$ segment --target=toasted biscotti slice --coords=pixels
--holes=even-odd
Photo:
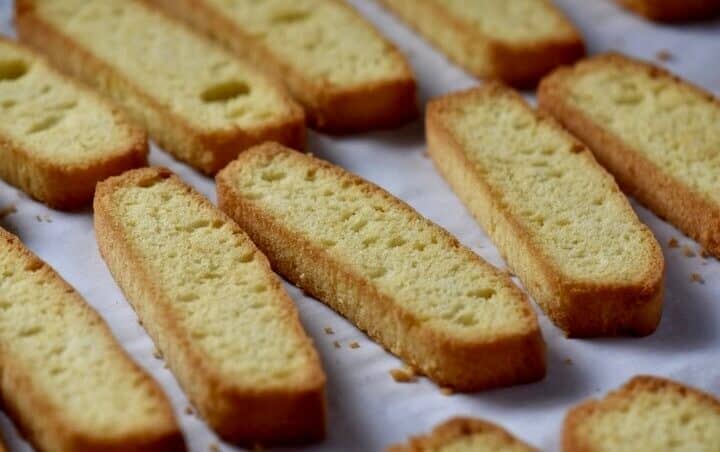
[[[276,444],[320,440],[325,433],[324,375],[319,359],[299,320],[297,311],[264,256],[231,219],[165,169],[147,168],[129,172],[99,184],[95,199],[95,228],[100,251],[113,275],[189,397],[209,424],[225,439],[246,444]]]
[[[720,127],[720,101],[707,92],[689,84],[654,66],[616,54],[606,54],[583,61],[574,66],[557,71],[543,81],[538,95],[540,108],[553,115],[567,128],[591,148],[599,162],[611,172],[624,190],[697,241],[716,257],[720,257]]]
[[[720,0],[617,0],[619,4],[651,20],[661,22],[674,22],[709,19],[720,14]]]
[[[571,63],[584,55],[584,43],[579,33],[564,15],[548,0],[516,0],[512,1],[480,0],[469,2],[462,0],[379,0],[384,5],[417,30],[451,59],[474,75],[482,78],[499,79],[507,83],[524,87],[533,85],[544,75],[559,65]]]
[[[625,452],[670,451],[715,452],[720,446],[720,401],[711,395],[667,379],[649,376],[636,376],[618,390],[609,393],[604,399],[587,401],[570,410],[565,418],[563,436],[563,452]]]
[[[3,154],[0,164],[0,177],[23,190],[31,196],[55,208],[71,209],[91,203],[96,183],[108,177],[145,164],[148,149],[145,132],[130,123],[120,111],[89,90],[74,83],[49,66],[43,58],[33,52],[6,39],[0,38],[0,150]]]
[[[491,83],[482,87],[448,95],[431,102],[427,110],[426,124],[428,151],[438,169],[494,242],[527,289],[553,321],[570,336],[594,336],[624,334],[646,335],[654,331],[661,317],[664,261],[660,247],[649,229],[641,223],[612,178],[596,163],[589,150],[549,118],[537,115],[516,92],[499,84]]]
[[[437,382],[464,392],[539,380],[545,373],[544,345],[535,315],[527,299],[506,275],[485,262],[441,228],[425,219],[407,205],[378,187],[333,165],[273,143],[268,143],[249,150],[217,175],[218,203],[250,236],[281,274],[349,319],[376,341]]]
[[[172,14],[185,20],[221,42],[241,56],[247,57],[286,84],[291,93],[303,106],[313,127],[328,132],[349,132],[397,126],[417,116],[416,87],[414,76],[407,62],[394,46],[384,38],[350,6],[343,0],[276,0],[261,2],[250,0],[240,0],[229,2],[222,0],[151,0]]]
[[[92,85],[118,102],[167,151],[206,173],[214,173],[247,147],[268,140],[274,140],[302,147],[305,139],[304,113],[276,82],[248,63],[140,1],[112,0],[96,1],[74,0],[17,0],[16,5],[16,23],[20,38],[31,46],[43,52],[60,68]]]
[[[386,452],[535,452],[536,449],[528,445],[497,425],[481,419],[457,417],[438,425],[430,434],[410,438],[407,444],[397,445],[388,448]]]
[[[18,238],[0,228],[0,365],[2,372],[0,391],[3,407],[38,451],[76,452],[139,451],[185,451],[184,442],[168,401],[157,383],[127,356],[99,315],[52,269],[23,246]]]

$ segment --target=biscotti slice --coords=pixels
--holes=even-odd
[[[133,451],[185,451],[184,442],[168,401],[157,383],[127,356],[99,315],[55,271],[25,248],[18,238],[0,228],[0,366],[2,370],[0,389],[3,407],[38,451],[79,452]]]
[[[95,228],[100,251],[115,278],[181,385],[208,423],[225,439],[246,444],[276,444],[320,440],[325,433],[324,376],[318,356],[301,325],[294,305],[263,255],[231,219],[165,169],[147,168],[128,172],[99,184],[95,199]]]
[[[273,143],[269,143],[250,149],[216,176],[219,206],[241,225],[280,273],[310,294],[325,302],[393,353],[440,384],[464,391],[470,391],[539,380],[545,373],[544,345],[535,315],[527,299],[508,277],[482,260],[440,227],[425,219],[407,205],[378,187],[333,165]]]
[[[77,0],[17,0],[16,5],[16,22],[20,39],[43,52],[60,68],[94,86],[123,106],[138,123],[142,124],[162,147],[180,159],[207,173],[214,173],[249,146],[271,139],[302,147],[305,135],[304,113],[275,81],[239,58],[140,1],[112,0],[95,1]]]
[[[674,22],[709,19],[720,14],[720,0],[617,0],[619,4],[651,20],[661,22]]]
[[[639,376],[632,379],[619,389],[608,394],[604,399],[586,401],[569,411],[564,421],[563,452],[630,452],[663,451],[716,452],[720,446],[720,402],[714,396],[666,379],[649,376]]]
[[[498,79],[517,86],[532,86],[545,74],[559,65],[571,63],[584,55],[584,46],[582,38],[576,29],[560,11],[548,0],[515,0],[511,1],[477,0],[470,2],[463,0],[379,0],[384,5],[417,30],[451,59],[471,73],[481,78]]]
[[[504,429],[492,423],[479,419],[458,417],[445,422],[436,427],[430,434],[410,438],[407,444],[397,445],[388,448],[386,452],[533,452],[537,450],[518,439]]]
[[[397,126],[417,116],[416,89],[413,73],[403,56],[349,5],[340,0],[276,0],[260,2],[253,0],[151,0],[154,4],[179,17],[221,42],[241,56],[246,57],[284,82],[292,94],[303,106],[313,127],[327,132],[349,132]]]
[[[96,183],[108,177],[145,164],[147,152],[147,143],[145,132],[133,125],[114,107],[89,90],[74,83],[49,66],[44,58],[0,36],[0,150],[3,154],[0,164],[0,177],[52,207],[70,209],[91,203]]]
[[[429,153],[441,173],[497,246],[514,272],[551,319],[570,336],[596,336],[622,334],[646,335],[654,331],[661,317],[664,261],[660,247],[648,228],[641,223],[612,178],[597,164],[589,150],[549,118],[537,115],[516,92],[499,84],[491,83],[482,87],[448,95],[431,102],[428,108],[426,129]]]
[[[689,84],[654,66],[616,54],[607,54],[583,61],[574,66],[557,71],[543,81],[539,93],[539,104],[541,109],[552,114],[568,129],[589,146],[600,163],[610,171],[624,190],[697,241],[716,257],[720,257],[720,126],[720,101],[707,92]]]

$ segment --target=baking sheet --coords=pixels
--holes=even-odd
[[[548,375],[542,382],[470,395],[443,395],[437,386],[425,379],[409,384],[396,383],[387,372],[402,364],[328,308],[289,285],[285,285],[297,304],[306,330],[313,337],[328,377],[328,439],[303,451],[374,451],[423,431],[456,414],[480,416],[499,423],[542,450],[558,450],[562,419],[566,409],[585,398],[603,395],[635,374],[644,373],[666,376],[720,395],[720,266],[716,260],[684,256],[683,244],[698,252],[698,245],[633,201],[639,217],[650,226],[663,246],[667,267],[664,317],[657,331],[649,337],[590,340],[569,340],[537,309],[548,351]],[[214,444],[227,451],[240,450],[221,442],[197,416],[184,413],[189,403],[163,362],[153,357],[154,347],[102,262],[96,247],[90,210],[68,214],[49,209],[0,181],[0,209],[13,205],[18,211],[0,220],[1,225],[14,233],[61,274],[100,312],[126,350],[161,383],[172,401],[191,451],[207,451]],[[458,237],[461,241],[497,267],[506,267],[495,248],[442,180],[424,153],[423,125],[421,120],[397,130],[337,138],[310,133],[308,148],[317,155],[342,166],[382,186]],[[720,95],[720,20],[688,26],[657,26],[623,11],[608,0],[556,0],[582,30],[592,53],[613,49],[657,62]],[[431,97],[479,83],[454,66],[371,0],[356,0],[352,3],[405,51],[417,73],[423,104]],[[150,155],[150,164],[167,166],[215,202],[214,183],[154,146]],[[0,426],[13,451],[31,451],[5,416],[1,416]],[[12,35],[11,0],[0,0],[0,33]],[[705,284],[690,282],[691,273],[701,274]],[[666,62],[657,61],[660,50],[673,56]],[[681,248],[667,247],[672,236],[680,240]],[[352,350],[347,344],[356,340],[361,347]],[[323,328],[331,327],[335,333],[328,336]]]

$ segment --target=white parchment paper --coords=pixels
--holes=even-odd
[[[435,385],[424,379],[412,384],[397,384],[387,372],[401,363],[324,305],[305,296],[291,285],[286,286],[299,308],[304,326],[317,345],[328,377],[328,439],[303,451],[374,451],[428,429],[453,415],[476,415],[495,421],[544,451],[558,450],[562,419],[567,408],[586,398],[600,396],[634,375],[644,373],[666,376],[720,395],[720,266],[716,260],[685,257],[681,248],[668,248],[668,240],[673,237],[697,251],[697,245],[637,203],[633,203],[640,218],[651,227],[664,249],[667,268],[665,306],[661,325],[653,335],[640,339],[567,340],[538,309],[543,332],[548,348],[548,375],[542,382],[470,395],[443,396]],[[214,443],[224,450],[238,450],[220,441],[197,416],[184,413],[189,403],[163,362],[153,357],[154,347],[110,275],[97,251],[90,210],[69,214],[49,209],[0,181],[0,208],[14,204],[18,211],[0,220],[0,225],[15,233],[67,280],[102,314],[125,349],[162,384],[173,403],[191,451],[206,451]],[[335,138],[310,132],[309,149],[315,154],[379,184],[458,237],[465,244],[499,268],[506,266],[491,243],[424,156],[424,130],[420,120],[398,130]],[[623,11],[608,0],[556,0],[584,33],[591,53],[612,49],[655,61],[660,50],[672,54],[671,61],[657,62],[715,93],[720,95],[720,21],[681,26],[657,26]],[[354,5],[405,51],[417,73],[422,104],[431,97],[479,83],[444,58],[419,37],[370,0],[353,0]],[[167,166],[214,201],[214,182],[154,147],[149,158],[152,164]],[[0,426],[13,451],[31,451],[6,417],[0,415]],[[13,36],[11,0],[0,0],[0,33]],[[703,276],[705,284],[690,282],[690,275],[695,272]],[[351,350],[348,342],[357,341],[361,347]],[[331,327],[336,333],[328,336],[323,328]],[[339,350],[333,346],[334,340],[343,344]]]

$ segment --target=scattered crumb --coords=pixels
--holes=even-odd
[[[214,443],[209,445],[208,450],[210,452],[221,452],[220,446],[218,444]]]
[[[689,258],[694,257],[696,256],[695,252],[688,246],[686,245],[682,248],[684,256]]]
[[[7,206],[0,209],[0,219],[2,219],[17,212],[17,209],[15,205],[12,204]]]
[[[190,415],[194,414],[194,412],[193,408],[189,405],[185,407],[185,411],[184,409],[185,414]]]
[[[360,344],[356,341],[352,341],[349,343],[349,347],[353,349],[356,349],[360,347]]]
[[[415,372],[411,368],[405,367],[394,369],[390,370],[390,374],[395,381],[399,383],[404,383],[413,382],[417,380]]]
[[[48,223],[52,223],[52,219],[47,214],[43,216],[43,220]]]
[[[697,273],[692,273],[690,277],[690,281],[692,282],[696,282],[700,284],[704,284],[705,281],[701,275]]]
[[[341,345],[339,341],[334,341],[333,344],[335,348],[341,348]]]
[[[154,348],[153,355],[154,357],[159,360],[163,358],[163,355],[161,351],[160,351],[156,348],[155,350]]]
[[[668,246],[671,248],[677,248],[679,245],[679,243],[677,239],[673,237],[671,237],[668,242]]]
[[[703,248],[702,250],[701,248],[700,254],[703,259],[707,259],[712,257],[712,254],[707,250]]]
[[[665,62],[673,60],[674,58],[673,54],[666,49],[662,49],[656,53],[655,57],[659,60]]]
[[[440,390],[441,393],[446,396],[450,396],[454,394],[454,390],[452,388],[446,387],[441,387]]]
[[[35,217],[37,222],[42,222],[42,219],[40,215],[36,215]]]
[[[564,360],[564,364],[567,365],[573,365],[573,361],[569,358],[567,358]]]
[[[324,330],[326,334],[330,335],[334,334],[334,330],[330,327],[325,327]]]

